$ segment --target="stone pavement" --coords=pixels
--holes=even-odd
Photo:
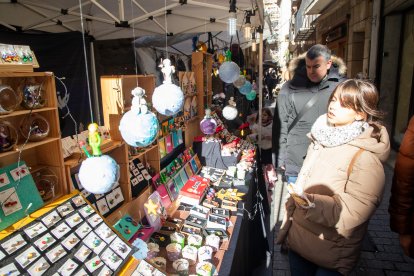
[[[370,221],[368,229],[369,234],[378,251],[362,251],[361,257],[357,265],[351,274],[352,276],[367,275],[381,276],[382,275],[395,275],[402,276],[414,275],[414,260],[404,255],[399,245],[398,235],[390,230],[388,208],[392,181],[393,169],[395,157],[394,152],[385,166],[386,182],[384,196],[381,204]],[[280,180],[273,191],[272,211],[274,211],[271,218],[271,229],[274,224],[274,237],[276,237],[281,222],[283,218],[283,210],[282,206],[283,200],[287,193],[286,189]],[[274,243],[273,254],[273,276],[284,275],[290,275],[289,263],[287,256],[280,253],[280,246]]]

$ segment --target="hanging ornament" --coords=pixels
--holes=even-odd
[[[119,166],[114,159],[107,155],[103,155],[100,149],[101,139],[100,135],[98,132],[98,126],[95,122],[88,126],[89,134],[88,138],[90,147],[92,148],[92,155],[90,155],[86,148],[84,143],[81,142],[80,144],[85,153],[88,158],[83,161],[80,168],[78,176],[82,186],[89,192],[95,194],[102,194],[110,191],[115,185],[118,182],[120,174],[120,170]]]
[[[226,50],[226,61],[222,63],[222,64],[219,69],[219,76],[222,81],[226,83],[232,83],[238,79],[240,74],[240,69],[238,65],[235,62],[231,61],[231,54],[230,50]]]
[[[159,124],[155,114],[148,110],[147,104],[144,98],[145,94],[145,90],[141,87],[137,87],[130,92],[133,96],[131,110],[125,113],[122,118],[120,122],[119,128],[122,137],[128,145],[135,147],[144,147],[149,145],[156,139],[159,129]]]
[[[243,86],[242,85],[239,89],[239,92],[244,95],[246,95],[252,90],[252,86],[250,82],[251,81],[247,81],[246,79],[246,81]]]
[[[251,90],[247,95],[246,93],[246,99],[250,101],[253,101],[256,97],[257,94],[255,90]]]
[[[244,75],[240,75],[238,79],[235,81],[233,83],[234,86],[239,89],[245,84],[246,80],[245,76]]]
[[[171,65],[171,61],[168,59],[164,59],[160,65],[164,78],[163,84],[155,88],[152,98],[152,102],[156,110],[163,115],[167,116],[171,116],[176,114],[182,109],[184,101],[184,96],[182,90],[176,85],[172,83],[171,79],[171,75],[175,72],[175,68]]]
[[[224,118],[228,120],[233,120],[237,117],[238,113],[238,111],[236,107],[236,103],[234,101],[234,97],[230,97],[230,99],[228,102],[229,104],[223,108],[223,109],[222,113]]]
[[[200,122],[200,128],[203,133],[207,135],[211,135],[214,134],[217,126],[217,122],[212,118],[211,117],[211,111],[210,109],[206,109],[205,111],[205,115],[204,119]]]

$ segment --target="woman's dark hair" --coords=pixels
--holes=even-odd
[[[372,136],[378,140],[380,136],[380,132],[382,125],[381,120],[384,114],[378,110],[379,95],[377,90],[375,86],[370,82],[362,80],[356,79],[348,79],[337,86],[329,98],[330,103],[335,93],[337,93],[337,97],[340,102],[341,106],[352,109],[358,112],[366,114],[365,120],[368,124],[374,128]]]
[[[265,113],[269,116],[270,119],[273,119],[273,116],[271,110],[268,108],[262,108],[262,114]],[[256,119],[256,123],[258,123],[259,117],[257,113]]]

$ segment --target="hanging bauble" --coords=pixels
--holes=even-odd
[[[219,69],[219,76],[222,81],[226,83],[232,83],[238,79],[240,74],[240,70],[239,66],[235,63],[231,61],[231,52],[228,50],[226,53],[226,61],[222,63],[222,64]]]
[[[124,114],[120,122],[119,129],[121,133],[122,137],[128,145],[136,147],[144,147],[149,145],[154,142],[157,136],[159,129],[159,124],[157,119],[155,115],[151,112],[144,114],[138,113],[133,110],[131,110]]]
[[[250,101],[253,101],[256,97],[257,94],[255,90],[251,90],[247,95],[246,93],[246,99]]]
[[[164,76],[163,84],[155,88],[152,98],[152,102],[154,107],[157,111],[163,115],[167,116],[171,116],[177,113],[182,109],[184,101],[184,96],[181,88],[171,82],[171,74],[175,72],[175,68],[171,65],[171,61],[168,59],[164,59],[159,67],[161,67],[161,70]]]
[[[119,165],[110,156],[106,155],[101,156],[93,157],[88,158],[83,161],[79,171],[79,175],[78,176],[81,183],[85,190],[91,193],[96,194],[102,194],[111,191],[113,187],[117,182],[119,178]]]
[[[133,97],[131,110],[125,113],[122,118],[120,122],[119,128],[122,137],[128,145],[135,147],[144,147],[149,145],[156,139],[159,129],[159,125],[158,121],[156,117],[153,113],[148,110],[146,102],[144,98],[145,90],[137,86],[132,92]]]
[[[217,122],[210,116],[211,112],[210,109],[206,109],[205,113],[206,113],[204,118],[200,123],[200,128],[203,133],[207,135],[211,135],[214,134],[217,127]]]
[[[110,191],[118,181],[120,176],[120,170],[119,166],[114,159],[107,155],[102,155],[100,148],[101,142],[101,138],[98,131],[98,126],[95,122],[88,126],[89,133],[88,138],[89,146],[91,147],[93,156],[90,155],[85,146],[85,142],[81,142],[80,144],[85,153],[88,158],[83,161],[79,170],[78,176],[81,184],[85,189],[87,191],[94,194],[102,194]]]
[[[252,86],[250,82],[251,81],[246,81],[243,86],[239,88],[239,92],[244,95],[246,95],[252,90]]]
[[[220,53],[218,56],[218,61],[221,65],[225,60],[225,56],[224,55]]]
[[[237,117],[238,113],[238,110],[234,106],[228,105],[224,107],[222,111],[223,117],[227,120],[233,120]]]
[[[234,101],[234,97],[230,97],[229,104],[223,108],[222,113],[223,117],[228,120],[233,120],[237,117],[238,113],[238,111],[236,107],[236,103]]]
[[[244,75],[240,75],[238,79],[235,81],[233,83],[234,86],[239,89],[245,84],[246,80],[245,76]]]

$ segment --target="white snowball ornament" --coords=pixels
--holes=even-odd
[[[78,176],[81,183],[85,190],[91,193],[96,194],[102,194],[111,191],[113,187],[119,180],[120,172],[119,165],[110,156],[106,155],[101,156],[88,158],[82,162],[79,172]]]
[[[236,107],[236,103],[234,101],[234,97],[230,97],[230,99],[228,102],[229,104],[223,108],[222,112],[223,116],[226,120],[233,120],[237,117],[238,113],[238,111]]]
[[[184,95],[180,87],[172,83],[171,78],[171,74],[175,72],[175,68],[171,65],[171,61],[168,59],[164,59],[159,67],[161,67],[161,70],[164,76],[163,84],[155,88],[152,98],[152,102],[154,107],[157,111],[163,115],[167,116],[171,116],[176,114],[182,109],[184,101]]]
[[[148,111],[147,103],[144,98],[145,90],[137,86],[132,92],[133,97],[131,110],[125,113],[122,118],[120,122],[119,128],[122,137],[128,145],[136,147],[144,147],[149,145],[156,139],[159,129],[159,125],[158,121],[156,117],[152,112]]]

